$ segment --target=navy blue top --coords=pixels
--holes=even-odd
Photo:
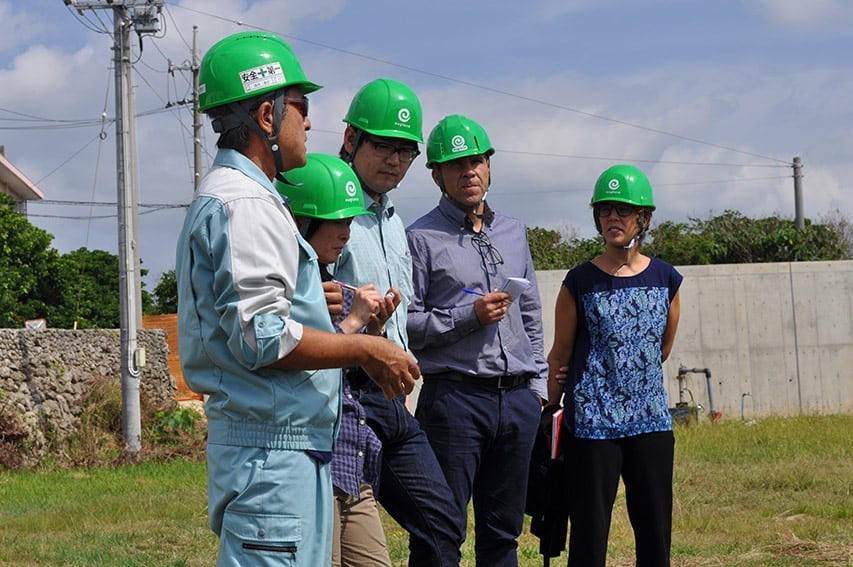
[[[569,271],[562,283],[574,298],[578,311],[575,343],[570,363],[564,403],[566,409],[564,426],[577,437],[593,439],[613,439],[672,429],[662,369],[662,342],[671,303],[683,279],[673,266],[653,258],[649,266],[639,274],[616,278],[588,262]]]

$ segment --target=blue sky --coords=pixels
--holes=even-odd
[[[527,223],[585,237],[594,234],[587,202],[597,175],[611,163],[633,162],[647,172],[655,189],[657,220],[704,219],[732,208],[752,217],[794,214],[791,158],[802,156],[805,216],[817,221],[834,211],[853,216],[853,153],[851,100],[853,87],[853,4],[844,0],[570,0],[405,3],[382,0],[241,1],[231,0],[166,0],[161,34],[133,44],[140,204],[187,204],[192,194],[191,116],[185,106],[163,107],[190,94],[187,72],[166,73],[169,60],[178,67],[189,59],[193,25],[198,26],[201,52],[226,34],[255,27],[279,33],[293,46],[309,78],[326,86],[312,96],[309,151],[336,153],[343,130],[342,118],[353,94],[365,83],[383,75],[405,81],[419,94],[424,109],[425,135],[445,114],[462,113],[483,124],[496,147],[490,203]],[[86,21],[58,0],[0,0],[0,138],[8,159],[41,188],[48,201],[115,202],[115,125],[100,126],[101,115],[115,116],[110,37],[96,28],[112,29],[111,11],[85,12]],[[33,222],[55,236],[53,244],[61,253],[81,247],[118,251],[115,207],[35,204],[30,207]],[[184,210],[142,207],[139,224],[140,250],[150,289],[172,262]],[[420,157],[392,197],[407,224],[434,206],[439,196]],[[205,167],[213,157],[215,136],[204,123]],[[87,121],[82,127],[61,120]]]

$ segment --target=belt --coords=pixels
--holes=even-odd
[[[461,383],[491,387],[500,390],[512,389],[529,382],[534,374],[511,374],[498,376],[486,377],[466,374],[454,371],[428,374],[423,375],[424,381],[435,380],[442,380]]]

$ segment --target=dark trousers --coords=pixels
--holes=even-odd
[[[570,507],[569,567],[605,567],[611,517],[620,476],[624,482],[627,511],[634,532],[637,567],[668,567],[670,562],[674,436],[671,430],[612,440],[596,440],[567,437],[566,465],[571,494]]]
[[[409,565],[415,567],[458,566],[461,556],[460,548],[464,535],[452,514],[455,510],[453,496],[439,464],[423,430],[405,406],[405,397],[388,401],[377,387],[356,394],[365,409],[368,423],[382,442],[381,474],[376,498],[385,509],[410,535],[410,550]]]
[[[477,384],[474,376],[469,382],[459,382],[436,378],[425,379],[418,402],[416,414],[429,439],[455,497],[454,516],[463,535],[467,527],[467,506],[473,496],[476,564],[483,567],[517,567],[517,538],[522,530],[530,458],[540,414],[540,403],[525,382],[511,389],[498,389],[492,384]]]

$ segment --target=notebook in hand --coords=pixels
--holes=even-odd
[[[560,408],[553,414],[552,419],[551,442],[551,459],[557,459],[560,451],[560,437],[563,414],[563,408]]]
[[[517,298],[520,293],[530,286],[530,282],[528,279],[519,277],[508,277],[504,283],[500,290],[507,293],[511,296],[513,301]]]

